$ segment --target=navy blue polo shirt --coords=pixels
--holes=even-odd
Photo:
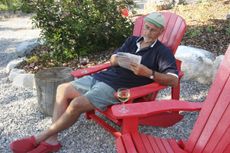
[[[178,72],[176,66],[176,61],[173,54],[172,53],[169,48],[165,47],[161,42],[157,40],[155,44],[155,45],[144,48],[143,48],[136,53],[137,47],[137,43],[140,39],[140,37],[132,36],[130,36],[121,47],[116,50],[115,50],[114,54],[118,52],[126,52],[142,56],[141,64],[142,64],[148,67],[148,68],[158,72],[167,74],[168,73],[178,75]],[[148,84],[155,81],[147,77],[135,75],[131,70],[126,69],[119,66],[113,66],[106,70],[107,71],[102,71],[93,75],[94,78],[107,84],[116,90],[123,87],[130,88]]]

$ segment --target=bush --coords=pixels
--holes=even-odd
[[[34,8],[33,6],[35,5],[33,5],[34,1],[32,0],[0,0],[0,10],[3,11],[21,11],[26,13],[30,13],[33,12]]]
[[[52,51],[50,56],[59,61],[64,61],[72,59],[77,56],[81,56],[90,53],[102,51],[117,47],[131,34],[132,26],[132,22],[128,18],[122,17],[120,12],[118,8],[122,8],[126,7],[133,8],[133,1],[102,0],[98,1],[92,0],[62,0],[58,2],[54,2],[54,0],[39,0],[36,5],[36,14],[33,21],[37,24],[35,25],[42,30],[41,36],[45,41],[47,46],[49,46]]]
[[[35,3],[37,3],[33,0],[21,0],[20,10],[23,12],[28,13],[33,13],[33,12],[35,8]]]

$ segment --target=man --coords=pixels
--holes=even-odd
[[[15,152],[19,152],[40,153],[51,152],[59,150],[61,146],[57,139],[58,133],[74,124],[82,113],[98,108],[102,110],[105,110],[107,106],[118,103],[118,101],[112,94],[119,88],[124,87],[129,88],[144,85],[156,81],[163,85],[177,86],[178,80],[178,72],[177,72],[175,59],[171,51],[162,44],[156,39],[160,36],[164,29],[164,20],[162,15],[158,13],[152,13],[145,17],[145,21],[143,29],[143,37],[138,37],[132,36],[127,39],[123,45],[114,52],[110,59],[112,66],[110,69],[95,74],[91,76],[87,76],[76,80],[72,82],[63,84],[58,86],[55,106],[52,120],[53,122],[51,126],[46,130],[37,135],[15,141],[11,143],[10,147]],[[125,52],[142,56],[141,64],[131,64],[131,70],[126,69],[119,66],[117,58],[119,57],[115,54],[119,52]]]

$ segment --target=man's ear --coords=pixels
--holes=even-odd
[[[159,36],[164,32],[165,28],[161,28],[160,31]]]
[[[161,29],[161,33],[163,33],[165,29],[164,27],[162,28]]]

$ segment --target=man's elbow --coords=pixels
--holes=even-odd
[[[178,86],[179,79],[176,77],[175,77],[171,80],[170,85],[170,86],[174,87]]]

